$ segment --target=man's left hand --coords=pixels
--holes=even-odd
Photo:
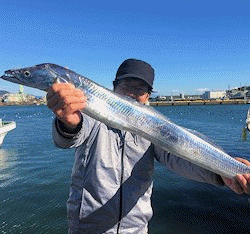
[[[223,177],[222,178],[226,186],[228,187],[236,193],[239,194],[244,194],[242,193],[250,194],[250,174],[237,174],[235,178],[231,178]],[[237,160],[249,166],[250,166],[250,162],[247,160],[240,158],[236,158],[236,160]]]

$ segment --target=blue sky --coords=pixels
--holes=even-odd
[[[120,1],[86,1],[22,0],[0,0],[0,72],[1,76],[5,70],[35,65],[41,63],[50,62],[65,66],[89,78],[106,87],[111,88],[116,71],[121,62],[128,58],[137,58],[148,62],[154,67],[156,75],[154,89],[164,95],[183,93],[188,94],[196,94],[206,90],[222,90],[243,85],[250,85],[250,12],[250,0],[245,1],[237,0],[221,0],[215,1],[209,0],[173,1],[138,1],[134,0]],[[6,90],[12,92],[18,92],[19,86],[6,81],[0,80],[0,90]],[[45,95],[40,91],[25,87],[25,92],[37,95]]]

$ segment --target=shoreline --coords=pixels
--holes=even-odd
[[[168,101],[153,101],[149,102],[150,106],[179,106],[206,105],[231,105],[246,104],[250,104],[250,99],[245,100],[243,99],[236,99],[232,100],[188,100]],[[0,103],[0,107],[3,106],[24,106],[22,105],[29,106],[33,106],[46,105],[46,103],[42,102],[24,102],[20,103],[14,102],[11,102],[7,103]]]
[[[236,99],[234,100],[198,100],[192,101],[188,100],[174,101],[158,101],[150,102],[150,106],[180,106],[205,105],[231,105],[246,104],[250,104],[250,100]]]
[[[35,106],[46,105],[46,103],[40,102],[24,102],[18,103],[14,102],[10,102],[8,103],[0,103],[0,107],[3,106]]]

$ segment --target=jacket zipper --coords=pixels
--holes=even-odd
[[[124,154],[125,142],[124,138],[125,140],[125,134],[123,137],[121,133],[122,146],[121,163],[121,170],[120,187],[120,201],[119,216],[117,228],[117,234],[119,234],[119,231],[121,223],[122,216],[123,200],[123,185],[124,169]]]

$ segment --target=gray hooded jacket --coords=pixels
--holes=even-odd
[[[147,140],[131,133],[111,128],[100,122],[83,114],[83,120],[81,128],[78,133],[67,133],[61,126],[60,122],[56,118],[53,124],[53,138],[56,145],[62,148],[76,148],[74,166],[72,172],[72,180],[69,197],[67,204],[68,215],[69,233],[87,233],[91,234],[100,233],[147,233],[148,223],[152,215],[151,201],[152,185],[152,177],[154,169],[154,160],[156,159],[169,169],[179,174],[192,179],[213,184],[220,184],[217,175],[190,163],[163,150],[158,146],[153,145]]]

